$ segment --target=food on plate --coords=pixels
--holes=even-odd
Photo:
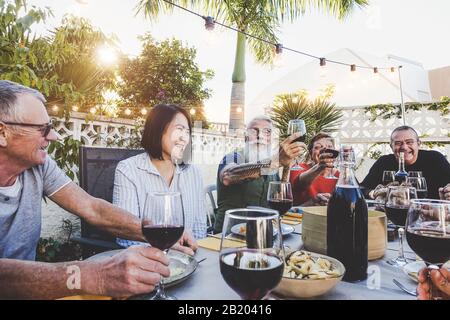
[[[326,258],[319,257],[315,257],[308,252],[304,251],[296,251],[288,256],[285,267],[283,276],[296,279],[319,279],[332,278],[342,276],[334,264]]]

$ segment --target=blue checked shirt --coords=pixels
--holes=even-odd
[[[177,168],[170,187],[152,163],[148,153],[143,153],[119,162],[115,172],[114,188],[113,193],[113,204],[128,211],[136,216],[140,218],[142,213],[147,193],[152,192],[172,192],[177,191],[182,194],[185,218],[185,229],[190,231],[197,240],[206,237],[207,227],[206,219],[207,215],[202,177],[200,171],[196,166],[192,165]],[[117,238],[117,243],[123,247],[142,244],[141,242]]]

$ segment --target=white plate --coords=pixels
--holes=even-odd
[[[240,224],[235,225],[231,228],[231,232],[236,235],[243,236],[245,236],[245,227],[246,223],[242,223]],[[287,224],[281,223],[281,227],[282,233],[283,236],[287,235],[295,231],[295,228],[292,226]],[[273,230],[274,236],[277,234],[277,230],[275,229]],[[244,228],[244,231],[241,230],[243,230]]]

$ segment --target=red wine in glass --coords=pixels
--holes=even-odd
[[[327,153],[328,153],[332,154],[332,158],[337,158],[339,154],[339,151],[334,149],[329,148],[325,148],[325,149],[320,150],[320,154]]]
[[[425,229],[413,228],[407,230],[406,234],[407,242],[414,252],[426,262],[430,264],[435,264],[439,265],[444,263],[450,259],[450,234],[446,234],[441,230]]]
[[[409,206],[404,206],[386,205],[385,208],[386,214],[388,219],[397,226],[404,227],[406,223],[407,214],[408,212]]]
[[[220,271],[226,283],[244,300],[256,300],[261,299],[269,293],[269,291],[276,287],[280,281],[284,270],[284,264],[280,257],[276,255],[262,253],[257,250],[247,249],[238,249],[220,255]]]
[[[184,226],[160,225],[143,225],[142,228],[142,232],[148,243],[153,246],[161,250],[166,250],[173,246],[181,237],[184,230]]]
[[[292,206],[293,204],[293,200],[291,199],[270,199],[272,200],[268,200],[268,205],[270,208],[279,212],[280,216],[284,215]]]
[[[306,140],[306,133],[305,135],[301,135],[301,136],[293,140],[293,142],[305,142]]]

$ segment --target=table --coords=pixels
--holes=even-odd
[[[416,298],[407,294],[398,288],[392,281],[395,278],[411,289],[418,285],[413,281],[400,269],[389,265],[386,261],[397,256],[398,241],[388,243],[388,250],[383,258],[375,261],[369,261],[369,273],[368,280],[357,283],[350,283],[342,281],[331,291],[325,295],[314,299],[337,300],[349,300],[353,299],[374,300],[386,299],[391,300],[413,300]],[[206,258],[206,260],[200,263],[197,269],[192,276],[182,283],[174,287],[167,289],[167,293],[175,296],[181,300],[221,300],[240,299],[240,297],[226,284],[221,275],[219,265],[219,252],[207,249],[199,248],[196,254],[196,259],[199,260]],[[289,246],[293,249],[300,249],[302,245],[301,235],[297,234],[292,234],[286,237],[285,244]],[[379,273],[379,289],[368,289],[367,282],[374,288],[376,283],[374,271]],[[405,243],[405,255],[410,258],[414,259],[415,255]],[[295,230],[301,233],[301,225],[297,225]],[[281,299],[271,294],[268,299]]]

